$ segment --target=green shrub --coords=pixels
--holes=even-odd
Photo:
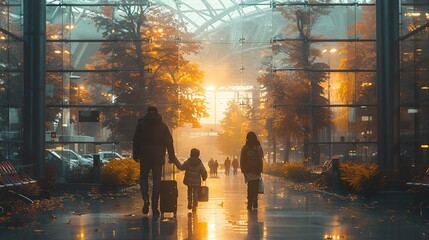
[[[136,184],[140,176],[140,164],[132,159],[113,159],[108,163],[103,166],[101,174],[101,179],[103,184],[111,185],[116,186],[122,186],[126,187]]]

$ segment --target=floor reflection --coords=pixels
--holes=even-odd
[[[356,200],[352,201],[339,200],[313,191],[300,191],[289,188],[282,179],[266,177],[266,193],[259,196],[259,209],[249,212],[246,208],[246,186],[241,175],[233,176],[219,175],[219,178],[208,178],[207,185],[210,189],[209,201],[200,203],[196,212],[191,212],[187,209],[186,186],[179,184],[178,210],[176,218],[153,218],[151,214],[144,217],[141,213],[142,201],[140,192],[136,191],[125,195],[104,195],[97,198],[89,198],[84,194],[76,194],[64,201],[63,208],[29,214],[24,214],[8,221],[0,222],[0,240],[26,239],[43,240],[59,239],[70,240],[78,239],[87,240],[122,239],[130,240],[137,239],[217,239],[335,239],[428,239],[429,227],[419,218],[415,217],[416,213],[407,209],[390,209],[380,203]],[[181,183],[184,174],[178,174],[176,180]]]
[[[247,238],[245,239],[262,239],[263,237],[263,222],[259,222],[258,219],[258,212],[256,211],[249,211],[247,217],[248,217],[247,232]]]
[[[142,220],[142,235],[143,239],[178,239],[177,232],[177,220],[174,218],[155,218],[143,217]]]
[[[188,239],[207,239],[209,234],[208,233],[208,226],[207,222],[200,222],[198,219],[198,214],[195,212],[191,213],[188,213]]]

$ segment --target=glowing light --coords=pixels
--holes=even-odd
[[[59,54],[63,53],[62,52],[61,50],[55,50],[54,53]]]
[[[428,149],[429,147],[429,145],[427,144],[421,144],[420,148],[421,147],[423,149]]]
[[[208,238],[211,239],[216,239],[216,230],[215,225],[214,223],[210,223],[209,225],[208,223]]]
[[[427,86],[423,86],[422,85],[421,90],[429,90],[429,87]]]
[[[211,85],[209,87],[208,85],[205,89],[209,91],[213,91],[217,88],[215,86]]]
[[[403,14],[408,17],[417,17],[421,15],[421,13],[415,12],[410,12]]]
[[[211,231],[215,231],[215,224],[213,223],[208,225],[208,230]]]

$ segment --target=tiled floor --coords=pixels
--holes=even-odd
[[[19,217],[12,222],[2,223],[0,230],[0,240],[35,239],[128,239],[258,239],[408,239],[429,239],[429,226],[418,216],[417,212],[408,210],[404,207],[381,205],[383,203],[343,200],[316,192],[291,190],[281,179],[266,177],[266,194],[260,195],[259,210],[249,212],[246,208],[246,187],[241,174],[227,176],[221,174],[216,178],[208,178],[207,183],[210,190],[210,202],[201,202],[196,213],[192,213],[187,210],[186,189],[182,182],[183,174],[177,174],[179,188],[178,211],[176,218],[153,219],[151,215],[145,216],[141,213],[142,202],[139,190],[123,195],[88,195],[87,193],[75,194],[65,202],[63,209],[47,210]]]

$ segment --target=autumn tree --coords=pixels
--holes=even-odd
[[[241,148],[244,145],[245,137],[249,129],[250,122],[245,120],[246,111],[242,107],[239,101],[235,100],[231,100],[228,104],[227,108],[225,112],[225,117],[222,119],[220,124],[222,129],[217,139],[217,147],[223,154],[231,156],[239,156]]]
[[[62,133],[62,124],[58,124],[66,117],[64,113],[67,111],[69,112],[70,108],[65,109],[61,107],[52,107],[57,106],[72,104],[73,102],[70,95],[71,88],[69,83],[70,73],[54,72],[66,68],[71,69],[71,60],[70,44],[68,43],[57,42],[58,39],[66,39],[71,30],[64,28],[62,24],[55,24],[53,23],[46,26],[46,37],[49,41],[46,45],[46,53],[45,60],[47,73],[45,78],[46,90],[46,105],[48,106],[46,112],[46,130]]]
[[[338,114],[334,120],[339,131],[346,132],[354,131],[354,134],[350,135],[349,141],[353,141],[360,140],[366,142],[370,142],[376,139],[377,112],[376,103],[376,55],[375,32],[375,24],[376,20],[375,7],[362,8],[359,19],[356,23],[352,23],[347,34],[350,39],[362,39],[370,41],[357,41],[344,45],[340,52],[340,69],[349,70],[352,72],[343,74],[338,78],[340,81],[340,86],[337,92],[339,98],[343,103],[362,105],[362,107],[354,107],[340,108]],[[368,148],[367,144],[361,147]],[[346,127],[341,124],[347,123]],[[351,119],[354,115],[355,119]]]
[[[162,114],[164,119],[172,129],[188,124],[194,127],[200,127],[199,119],[207,116],[205,105],[204,90],[202,86],[203,73],[196,64],[188,61],[185,56],[198,53],[200,46],[199,42],[192,40],[193,35],[186,31],[185,25],[175,20],[173,13],[159,8],[153,8],[138,1],[122,1],[115,7],[109,6],[102,8],[102,12],[95,15],[93,20],[97,28],[107,41],[102,43],[93,63],[87,65],[88,69],[94,70],[90,75],[88,84],[92,84],[100,97],[96,102],[102,102],[103,96],[106,103],[112,103],[121,107],[104,110],[103,119],[103,126],[111,130],[114,137],[124,143],[132,139],[132,134],[138,118],[144,115],[147,105],[156,105]],[[102,70],[111,70],[110,74],[105,74]]]
[[[4,8],[6,8],[0,12],[0,20],[3,24],[2,27],[5,28],[0,33],[1,40],[0,41],[0,103],[2,107],[0,109],[0,126],[2,130],[13,131],[21,131],[20,127],[16,125],[17,129],[12,129],[15,127],[10,122],[11,117],[14,106],[23,106],[24,90],[24,85],[22,72],[23,60],[23,45],[18,41],[20,33],[22,27],[20,22],[15,22],[9,14],[10,9],[6,9],[7,3]]]
[[[292,5],[285,7],[278,7],[277,9],[287,22],[280,35],[273,38],[271,46],[272,55],[265,58],[264,67],[268,71],[257,80],[267,88],[267,108],[273,108],[272,117],[266,116],[273,119],[274,132],[283,139],[287,157],[289,153],[290,140],[294,137],[303,141],[305,159],[311,159],[313,164],[319,164],[320,154],[319,145],[314,143],[318,141],[319,131],[330,124],[330,112],[325,106],[329,103],[324,96],[322,84],[327,80],[327,64],[316,62],[321,53],[310,39],[319,37],[311,33],[312,28],[317,24],[320,17],[329,13],[329,7],[312,6],[310,13],[306,7]],[[309,148],[310,140],[314,145]]]

